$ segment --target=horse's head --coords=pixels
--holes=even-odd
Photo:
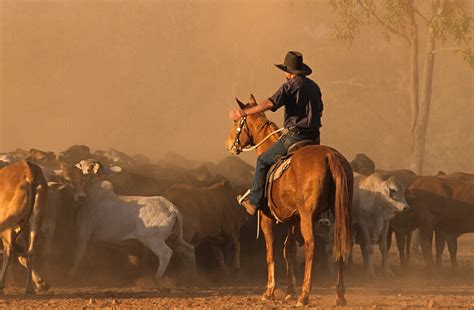
[[[243,147],[249,146],[253,144],[252,136],[247,122],[251,120],[251,116],[247,116],[249,117],[244,117],[239,120],[235,122],[229,134],[225,143],[225,147],[228,152],[233,155],[237,155],[241,152]],[[245,104],[236,98],[236,102],[241,110],[257,105],[255,98],[251,93],[249,103]]]

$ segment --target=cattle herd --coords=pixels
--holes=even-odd
[[[75,145],[58,154],[34,149],[27,151],[19,149],[0,155],[0,223],[3,245],[3,262],[0,278],[0,289],[4,288],[5,279],[8,269],[13,270],[12,278],[17,279],[16,273],[24,273],[23,267],[7,268],[17,261],[27,269],[26,293],[48,290],[50,279],[73,280],[88,272],[94,260],[94,249],[107,248],[111,251],[124,251],[146,263],[153,264],[155,280],[159,283],[174,258],[190,278],[213,267],[221,274],[230,274],[237,270],[253,272],[256,264],[265,268],[261,240],[255,241],[256,217],[248,217],[235,198],[237,194],[245,192],[252,179],[253,167],[234,156],[230,156],[217,163],[193,161],[171,153],[155,163],[143,155],[130,156],[114,149],[92,152],[88,146]],[[351,163],[354,174],[354,190],[352,214],[354,236],[353,244],[360,246],[367,277],[375,277],[373,258],[374,247],[378,244],[382,259],[382,271],[385,277],[393,275],[388,253],[394,234],[402,268],[409,264],[411,251],[420,247],[427,270],[433,273],[440,264],[444,248],[447,243],[453,269],[457,268],[457,239],[461,234],[474,232],[474,175],[463,173],[446,174],[442,172],[435,176],[419,176],[407,169],[385,171],[376,168],[374,162],[364,154],[358,154]],[[333,271],[332,251],[334,215],[325,211],[315,222],[317,249],[318,265],[322,260],[325,270]],[[433,238],[435,246],[436,260],[432,256]],[[215,266],[209,267],[208,261],[215,261]]]

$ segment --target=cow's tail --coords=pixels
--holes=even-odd
[[[177,220],[177,226],[178,224],[177,230],[178,228],[177,236],[177,240],[184,240],[183,229],[184,231],[184,226],[183,217],[181,213],[176,206],[173,205],[173,210],[176,216]]]
[[[351,209],[353,186],[353,176],[350,166],[342,155],[335,151],[328,156],[328,161],[330,170],[335,187],[334,214],[335,215],[334,232],[334,256],[337,261],[341,262],[347,259],[351,251],[352,226]]]
[[[29,222],[29,220],[33,212],[35,206],[36,200],[37,187],[36,180],[33,174],[31,165],[27,162],[30,169],[27,178],[28,183],[29,187],[29,195],[28,200],[29,204],[27,208],[27,212],[25,217],[23,218],[23,222],[20,223],[19,229],[15,232],[13,232],[12,245],[17,251],[23,252],[25,250],[20,246],[18,245],[17,240],[22,233],[25,229]]]

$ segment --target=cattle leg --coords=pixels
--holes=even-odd
[[[84,238],[80,236],[78,239],[78,243],[77,243],[75,252],[73,265],[70,271],[69,272],[69,277],[75,277],[80,266],[83,257],[87,249],[88,244],[89,240],[90,237],[88,237]]]
[[[395,233],[396,243],[397,241],[397,247],[399,254],[400,264],[402,267],[402,268],[406,269],[408,264],[407,257],[405,253],[406,241],[406,235],[405,235],[401,233]]]
[[[241,248],[239,238],[236,234],[231,234],[230,237],[231,242],[233,246],[234,254],[233,264],[233,268],[236,270],[240,270],[240,256]]]
[[[433,233],[433,229],[431,228],[422,228],[424,229],[420,229],[420,242],[423,254],[425,265],[427,269],[431,272],[433,269],[434,261],[433,263],[432,251]]]
[[[4,283],[6,272],[11,261],[12,247],[12,240],[13,234],[12,230],[7,230],[3,233],[2,237],[3,249],[3,257],[2,268],[0,276],[0,294],[3,294],[3,290],[5,286],[5,281]]]
[[[286,294],[285,299],[286,300],[294,299],[296,296],[295,285],[296,287],[296,279],[294,271],[294,265],[296,253],[296,242],[295,233],[296,225],[290,224],[288,228],[288,234],[284,244],[284,256],[286,264],[287,272],[287,277],[288,285]]]
[[[274,239],[273,232],[273,224],[272,220],[265,215],[260,210],[261,214],[261,228],[264,235],[266,247],[266,256],[268,277],[267,284],[267,288],[261,299],[264,300],[270,300],[274,299],[274,292],[276,284],[275,281],[275,267],[274,254],[273,243]]]
[[[304,214],[300,214],[301,221],[300,222],[301,232],[303,236],[305,243],[304,245],[305,249],[305,266],[304,279],[301,293],[298,299],[297,306],[301,306],[309,304],[309,297],[310,291],[312,284],[312,269],[314,250],[314,236],[312,219],[312,215],[307,213],[306,214],[302,213]]]
[[[213,251],[220,269],[224,274],[229,274],[229,271],[225,263],[224,255],[221,247],[219,246],[221,245],[212,244],[211,247]]]
[[[420,253],[421,238],[420,237],[420,229],[418,228],[412,232],[412,238],[413,242],[411,242],[411,253],[413,253],[415,257],[419,257]]]
[[[457,270],[458,265],[457,260],[457,240],[458,236],[455,234],[447,234],[446,239],[450,256],[452,270],[453,272]]]
[[[196,275],[196,265],[195,250],[194,246],[191,245],[184,240],[182,239],[176,241],[173,248],[183,259],[191,270],[192,276],[195,277]]]
[[[435,241],[436,261],[436,265],[438,269],[442,269],[442,258],[445,247],[446,237],[444,232],[438,231],[434,231]]]
[[[42,278],[33,266],[32,271],[32,279],[34,283],[37,290],[40,291],[45,291],[49,290],[49,284],[44,280]],[[27,258],[22,254],[18,254],[18,262],[27,269]]]
[[[387,235],[387,247],[388,251],[390,250],[392,242],[392,236],[394,232],[397,237],[397,235],[389,226],[389,229]]]
[[[370,278],[374,278],[375,274],[372,257],[373,259],[373,247],[372,238],[370,237],[370,233],[365,223],[361,222],[359,226],[361,231],[362,237],[361,243],[360,245],[363,258],[364,264],[367,274]]]
[[[168,265],[174,251],[166,244],[164,240],[155,239],[150,241],[143,243],[148,246],[151,251],[158,257],[159,261],[159,266],[157,271],[155,275],[155,280],[160,280],[162,277]]]
[[[389,262],[388,250],[387,245],[387,238],[386,234],[388,233],[388,227],[389,223],[387,220],[384,225],[384,227],[381,233],[381,235],[379,243],[379,249],[381,253],[382,257],[382,268],[386,276],[392,277],[393,275]]]
[[[29,245],[27,253],[26,262],[27,273],[26,292],[28,294],[35,294],[35,292],[33,284],[33,266],[35,265],[36,253],[36,247],[38,232],[36,229],[31,229],[30,232],[30,236]]]
[[[411,254],[411,243],[413,232],[413,230],[406,235],[406,260],[407,268],[409,263]]]

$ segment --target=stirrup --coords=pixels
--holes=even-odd
[[[251,191],[249,188],[243,195],[242,194],[238,200],[238,203],[241,204],[242,204],[242,203],[247,197],[251,192]]]

